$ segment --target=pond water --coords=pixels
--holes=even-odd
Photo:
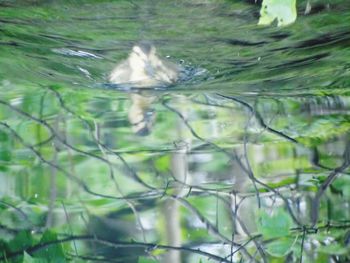
[[[253,1],[223,0],[57,1],[0,1],[0,260],[6,262],[66,262],[286,262],[350,262],[350,47],[350,1],[297,1],[298,17],[294,24],[284,27],[257,25],[261,5]],[[181,66],[186,71],[186,79],[168,87],[140,89],[109,84],[107,78],[114,66],[128,56],[134,44],[144,40],[151,41],[161,57]],[[139,136],[130,122],[130,114],[139,114],[148,119],[149,133]],[[143,106],[133,113],[134,93]]]

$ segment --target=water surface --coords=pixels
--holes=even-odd
[[[298,19],[289,27],[257,26],[260,6],[249,1],[166,1],[0,1],[0,234],[1,260],[23,261],[38,258],[61,261],[104,262],[283,262],[343,262],[349,261],[350,143],[350,4],[345,1],[312,1],[312,12],[304,16],[307,1],[298,1]],[[117,63],[127,57],[133,45],[142,40],[152,41],[161,56],[187,69],[188,79],[170,87],[160,89],[126,90],[107,84],[107,75]],[[132,91],[153,99],[147,109],[155,119],[148,136],[137,136],[128,120]]]

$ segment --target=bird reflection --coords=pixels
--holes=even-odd
[[[179,78],[181,68],[177,65],[159,57],[157,54],[156,48],[149,42],[141,42],[133,47],[131,52],[128,58],[117,65],[109,75],[109,82],[123,86],[135,88],[143,88],[162,87],[170,85],[176,82]],[[157,98],[153,95],[146,95],[138,93],[134,93],[130,96],[132,103],[129,112],[128,117],[134,132],[139,135],[148,135],[155,119],[155,113],[151,109],[151,105]]]

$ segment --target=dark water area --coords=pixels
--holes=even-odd
[[[144,263],[167,262],[350,262],[350,253],[350,1],[297,1],[297,19],[288,26],[258,25],[261,1],[216,0],[64,1],[0,1],[0,262],[130,262]],[[135,44],[147,40],[156,47],[159,56],[179,66],[183,70],[180,80],[170,85],[140,87],[108,83],[108,77],[113,68],[129,55]],[[132,118],[146,122],[147,132],[139,133]]]

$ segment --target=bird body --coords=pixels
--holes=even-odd
[[[155,47],[153,45],[146,43],[142,43],[134,46],[128,58],[117,65],[109,75],[109,82],[115,84],[126,85],[137,88],[148,87],[163,86],[171,84],[178,80],[180,71],[180,67],[170,61],[162,60],[157,56]]]

